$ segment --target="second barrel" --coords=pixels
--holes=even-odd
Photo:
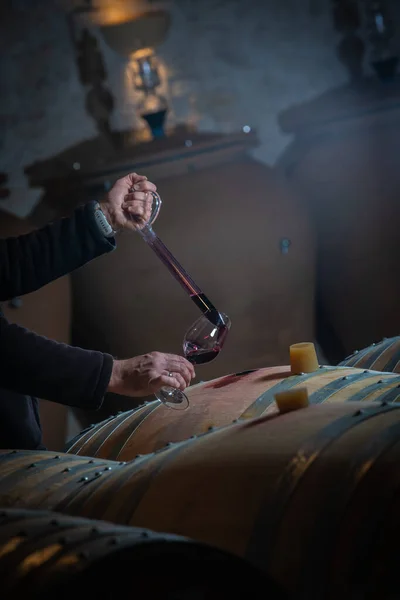
[[[346,367],[322,367],[314,372],[291,377],[289,366],[278,366],[233,374],[190,387],[187,391],[191,407],[186,411],[176,411],[166,408],[158,401],[150,402],[137,409],[121,413],[87,429],[70,441],[66,449],[68,453],[114,460],[131,460],[139,454],[146,454],[158,450],[167,444],[177,442],[205,432],[212,428],[227,425],[237,419],[255,418],[276,410],[274,396],[277,392],[304,387],[308,389],[310,404],[353,401],[370,401],[383,400],[396,403],[400,396],[400,375],[391,374]]]

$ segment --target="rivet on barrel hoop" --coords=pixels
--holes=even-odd
[[[36,463],[32,463],[27,467],[29,468],[33,468],[37,466],[37,464]]]
[[[70,472],[71,471],[71,467],[67,467],[61,472]]]
[[[83,477],[78,481],[81,482],[87,482],[89,478],[86,476],[84,477]]]

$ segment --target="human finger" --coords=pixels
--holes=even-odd
[[[156,192],[157,188],[155,184],[145,179],[146,180],[141,180],[134,184],[131,189],[133,191],[152,192]]]
[[[183,377],[180,373],[167,373],[167,375],[170,379],[172,378],[177,380],[178,382],[179,380],[179,386],[174,386],[181,390],[185,390],[188,385],[184,378]]]
[[[152,203],[152,196],[150,192],[144,192],[134,191],[136,192],[131,192],[126,195],[123,202],[122,207],[126,203],[131,203],[136,201],[139,202],[147,202]]]
[[[171,377],[167,372],[163,372],[162,374],[158,376],[153,378],[150,383],[152,389],[156,392],[165,386],[169,387],[173,387],[180,390],[181,381],[175,376],[177,375],[171,372]]]
[[[168,372],[178,373],[185,379],[186,385],[190,385],[191,380],[195,375],[193,366],[187,360],[182,357],[172,355],[168,355],[166,362],[166,367]]]
[[[140,175],[135,172],[134,172],[127,175],[123,178],[126,182],[130,183],[132,188],[135,184],[136,184],[142,181],[147,180],[147,177],[143,175]]]

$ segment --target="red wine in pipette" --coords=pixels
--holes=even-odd
[[[191,299],[200,309],[209,321],[213,324],[217,326],[223,326],[223,321],[221,317],[219,312],[203,292],[195,294],[191,294]]]
[[[173,276],[177,280],[190,296],[192,300],[211,323],[219,327],[225,325],[221,317],[219,312],[207,297],[196,284],[189,274],[185,270],[156,234],[150,226],[145,226],[140,232],[142,237],[168,269]]]

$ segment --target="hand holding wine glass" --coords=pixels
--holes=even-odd
[[[172,385],[177,386],[180,390],[184,390],[195,376],[195,372],[193,366],[182,356],[157,352],[151,352],[146,354],[123,360],[114,360],[108,391],[111,392],[131,397],[141,397],[156,393],[165,385]]]

